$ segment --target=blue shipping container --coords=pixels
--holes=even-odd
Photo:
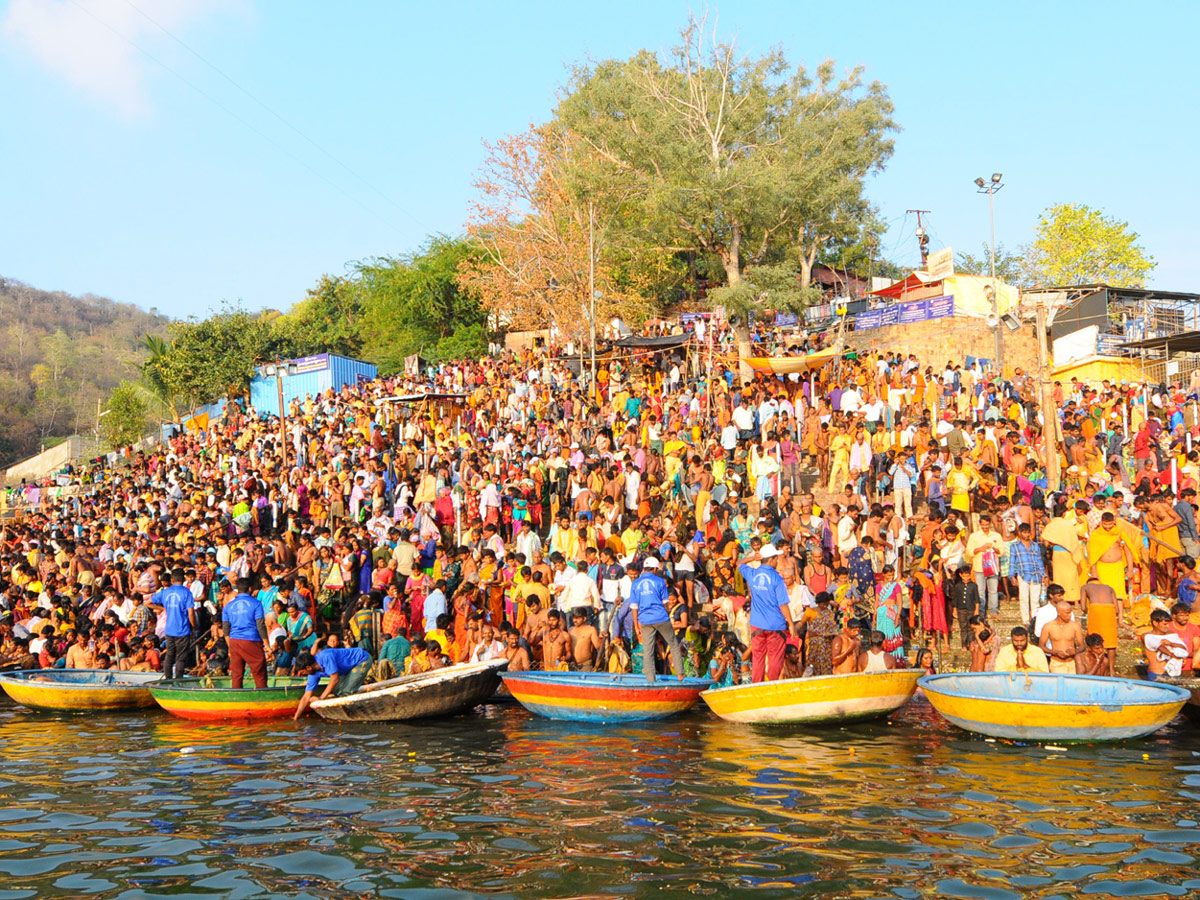
[[[284,362],[288,367],[295,365],[296,374],[284,375],[282,381],[283,398],[285,407],[295,400],[303,400],[310,396],[314,397],[331,389],[337,391],[347,384],[353,385],[361,381],[369,381],[377,377],[377,366],[331,354],[322,354]],[[251,406],[261,415],[279,415],[279,387],[276,375],[264,375],[265,367],[260,366],[250,385]]]

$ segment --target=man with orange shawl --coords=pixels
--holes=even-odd
[[[1074,516],[1067,515],[1054,518],[1045,526],[1042,536],[1052,551],[1052,580],[1063,587],[1065,598],[1073,602],[1078,601],[1080,594],[1080,583],[1081,565],[1084,560],[1084,546],[1078,534],[1077,522]]]
[[[1112,590],[1116,603],[1090,602],[1087,607],[1088,619],[1088,631],[1103,636],[1105,649],[1115,652],[1118,645],[1118,610],[1122,602],[1128,599],[1127,574],[1133,570],[1134,557],[1127,544],[1124,534],[1112,512],[1106,512],[1102,515],[1100,527],[1092,532],[1088,540],[1087,551],[1090,575]]]

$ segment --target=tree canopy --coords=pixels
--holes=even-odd
[[[780,50],[755,58],[740,56],[732,43],[708,34],[703,20],[692,19],[681,33],[681,43],[665,58],[645,50],[626,60],[610,60],[578,67],[556,112],[556,123],[579,136],[588,152],[581,157],[579,178],[599,196],[617,184],[628,197],[626,223],[656,245],[673,251],[710,253],[720,261],[726,285],[736,286],[746,265],[760,265],[791,249],[804,287],[816,256],[831,242],[853,240],[871,211],[864,194],[865,177],[881,168],[892,153],[893,106],[882,84],[864,82],[861,68],[839,77],[831,60],[812,70],[790,64]]]
[[[1157,264],[1139,243],[1139,235],[1126,223],[1083,204],[1060,204],[1044,210],[1039,219],[1034,240],[1026,254],[1026,282],[1047,287],[1063,285],[1103,283],[1115,287],[1144,287],[1146,279]]]

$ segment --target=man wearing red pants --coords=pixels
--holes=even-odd
[[[237,584],[238,593],[222,610],[222,625],[229,649],[231,684],[234,689],[243,687],[244,668],[249,666],[256,688],[265,688],[267,684],[265,651],[269,649],[262,605],[250,592],[253,583],[247,578],[241,578]]]
[[[760,551],[751,553],[739,560],[739,571],[746,583],[750,594],[751,658],[753,683],[758,683],[764,680],[778,680],[783,666],[787,634],[793,629],[787,588],[783,578],[777,571],[779,552],[775,546],[768,543]]]

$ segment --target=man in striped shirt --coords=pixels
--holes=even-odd
[[[1021,622],[1030,623],[1040,603],[1041,594],[1048,581],[1041,544],[1032,541],[1032,527],[1027,523],[1021,523],[1017,530],[1017,540],[1010,546],[1012,573],[1017,582]]]

